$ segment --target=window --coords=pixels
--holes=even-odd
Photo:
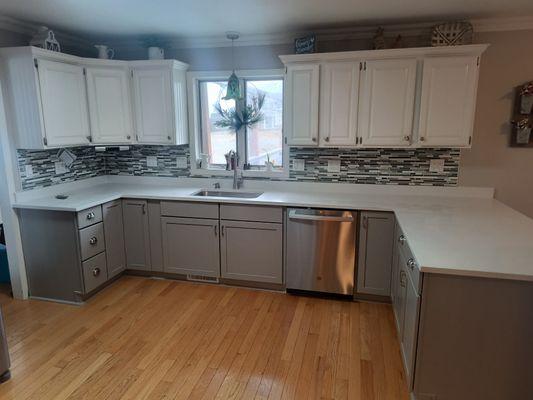
[[[245,175],[264,174],[267,170],[266,162],[271,161],[274,168],[267,171],[275,174],[285,173],[286,166],[284,161],[285,151],[283,144],[283,82],[282,73],[265,75],[251,71],[249,74],[237,71],[240,80],[243,97],[242,101],[223,100],[227,90],[227,78],[225,73],[219,77],[212,78],[206,73],[198,73],[198,77],[192,77],[193,81],[191,86],[197,88],[195,110],[193,116],[197,122],[195,133],[195,151],[197,159],[201,159],[203,154],[209,155],[209,173],[215,173],[226,170],[225,154],[232,150],[236,151],[240,158],[240,165],[245,167]],[[235,109],[240,113],[246,105],[250,105],[263,96],[264,100],[261,110],[262,120],[251,127],[243,128],[236,134],[233,129],[217,126],[217,122],[222,119],[216,107],[219,103],[223,110]],[[197,167],[195,172],[202,172]]]

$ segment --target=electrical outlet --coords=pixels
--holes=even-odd
[[[34,173],[32,165],[25,165],[25,174],[26,178],[32,178],[34,175]]]
[[[443,159],[434,159],[430,160],[429,172],[441,173],[444,172],[444,168],[445,160]]]
[[[147,155],[146,160],[147,167],[157,167],[158,165],[157,157],[155,156],[148,156]]]
[[[293,171],[305,171],[305,160],[303,159],[295,159],[294,158],[292,168],[293,166]]]
[[[176,167],[180,169],[187,169],[188,166],[187,161],[187,157],[177,157],[176,160]]]
[[[328,160],[327,171],[327,172],[334,173],[339,173],[340,171],[340,167],[341,165],[340,160],[335,160],[331,159],[333,160]]]
[[[58,161],[54,163],[55,170],[55,174],[57,175],[64,174],[68,172],[68,170],[65,165],[62,161]]]

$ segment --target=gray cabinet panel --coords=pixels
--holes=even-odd
[[[397,255],[398,270],[397,281],[395,285],[396,286],[393,305],[393,309],[397,325],[398,332],[398,336],[401,342],[403,337],[406,295],[407,275],[405,269],[406,261],[404,255],[399,251]]]
[[[125,270],[126,266],[124,235],[123,219],[122,200],[117,200],[103,204],[102,208],[105,240],[107,265],[108,277],[110,278]]]
[[[86,293],[90,292],[95,289],[99,286],[107,281],[107,274],[106,257],[105,253],[101,253],[86,261],[82,265],[83,269],[83,273],[85,285],[85,291]]]
[[[94,224],[102,221],[102,211],[101,206],[96,206],[91,208],[81,211],[77,213],[78,228],[80,229]]]
[[[151,270],[154,271],[163,271],[163,252],[162,243],[161,220],[161,207],[159,201],[148,201],[148,218],[149,226],[150,248]]]
[[[261,206],[227,204],[220,204],[220,219],[230,220],[249,221],[265,222],[282,223],[283,219],[283,211],[281,207]]]
[[[166,216],[193,218],[200,218],[219,219],[219,205],[215,203],[181,202],[171,201],[161,201],[161,215]]]
[[[405,305],[403,333],[403,337],[401,343],[401,347],[407,374],[407,381],[409,389],[413,387],[415,356],[418,327],[418,322],[420,298],[410,277],[407,274],[405,293]]]
[[[357,271],[357,292],[360,293],[384,296],[389,296],[391,288],[391,269],[393,258],[394,216],[392,213],[369,212],[362,212],[359,233],[359,251]]]
[[[224,278],[259,282],[282,283],[283,269],[283,238],[282,225],[273,223],[221,221],[221,273]]]
[[[198,275],[212,277],[220,277],[219,241],[218,233],[219,229],[219,221],[211,219],[202,219],[167,217],[161,217],[162,228],[164,271],[171,273]]]
[[[94,256],[99,253],[105,250],[105,245],[103,225],[102,223],[98,223],[98,224],[87,227],[79,231],[81,254],[82,261]]]
[[[125,241],[126,265],[128,269],[142,270],[147,271],[151,270],[150,263],[150,254],[149,231],[147,208],[147,202],[143,200],[123,200],[124,237]]]

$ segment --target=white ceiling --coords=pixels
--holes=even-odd
[[[159,35],[163,37],[190,38],[223,36],[227,30],[236,30],[245,35],[278,33],[332,27],[342,27],[368,24],[414,22],[452,18],[486,18],[526,15],[533,15],[533,0],[312,0],[0,0],[0,14],[23,20],[46,25],[54,28],[89,37],[110,37],[152,35]]]

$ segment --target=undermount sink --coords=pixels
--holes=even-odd
[[[262,195],[262,192],[237,192],[231,191],[209,190],[201,190],[192,194],[193,196],[206,197],[216,197],[237,198],[256,198]]]

